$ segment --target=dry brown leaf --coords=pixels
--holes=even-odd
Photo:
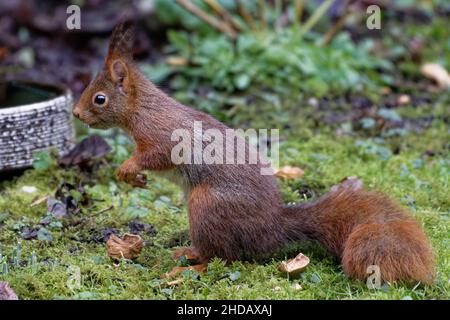
[[[279,270],[284,273],[288,273],[290,277],[295,277],[297,276],[306,269],[310,262],[310,259],[306,256],[304,254],[300,253],[294,258],[287,261],[282,261],[279,267]]]
[[[131,260],[137,258],[140,254],[143,247],[143,242],[142,238],[138,235],[131,234],[125,233],[122,239],[113,234],[112,233],[107,242],[107,247],[108,255],[114,260],[119,260],[123,258]]]
[[[283,167],[276,170],[275,175],[278,177],[280,177],[288,179],[294,179],[303,177],[305,171],[298,167],[288,166],[283,166]]]
[[[441,89],[445,89],[450,88],[450,75],[447,70],[442,67],[441,65],[434,63],[427,63],[423,65],[422,64],[421,70],[422,74],[426,77],[436,82]]]
[[[172,278],[176,276],[186,270],[196,271],[196,272],[200,273],[204,273],[207,269],[208,264],[197,264],[199,265],[195,265],[186,267],[174,267],[170,272],[166,273],[161,276],[162,279],[167,278]]]
[[[0,281],[0,300],[19,300],[17,295],[15,293],[10,287],[8,283],[3,281]]]
[[[86,138],[79,143],[72,149],[68,153],[58,160],[58,165],[65,167],[78,166],[86,166],[94,159],[98,159],[103,157],[111,151],[111,148],[108,144],[105,139],[98,135],[94,135]]]

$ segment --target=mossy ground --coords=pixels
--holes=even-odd
[[[286,201],[306,201],[306,197],[315,198],[346,176],[359,176],[368,189],[381,190],[410,208],[414,216],[425,229],[437,254],[437,267],[436,280],[432,285],[395,283],[385,285],[379,290],[368,289],[364,282],[347,278],[338,263],[319,246],[312,244],[293,245],[276,254],[270,262],[236,262],[227,266],[218,259],[212,261],[206,274],[185,273],[180,276],[185,281],[175,286],[166,285],[168,280],[160,280],[160,276],[178,264],[170,258],[176,246],[189,244],[185,237],[188,226],[186,208],[180,189],[164,180],[150,175],[149,190],[133,190],[127,185],[115,182],[113,173],[118,164],[111,156],[107,165],[103,165],[90,176],[85,176],[74,169],[66,170],[52,166],[45,171],[32,169],[18,177],[0,184],[0,213],[5,213],[0,224],[0,240],[3,256],[7,256],[9,268],[7,275],[0,275],[0,280],[9,282],[21,299],[303,299],[449,299],[450,254],[449,243],[450,226],[449,173],[450,160],[449,153],[448,102],[416,107],[409,106],[396,109],[403,119],[416,119],[429,114],[434,118],[428,126],[417,131],[411,129],[405,137],[386,138],[383,143],[389,150],[398,150],[385,159],[375,154],[354,142],[363,138],[364,133],[336,134],[341,132],[325,125],[314,126],[300,113],[294,118],[301,124],[279,133],[287,138],[281,144],[281,163],[299,166],[305,170],[304,178],[279,182]],[[45,203],[31,208],[30,203],[39,196],[52,195],[63,181],[74,183],[89,182],[88,194],[97,200],[82,210],[83,222],[77,225],[50,229],[54,241],[22,240],[17,230],[19,222],[28,225],[37,224],[46,214]],[[90,236],[98,234],[106,227],[117,229],[120,233],[129,232],[128,223],[137,216],[143,222],[155,225],[157,236],[143,236],[147,243],[137,261],[115,264],[108,258],[105,243],[87,240]],[[293,281],[277,271],[280,260],[294,255],[300,251],[311,258],[311,263],[299,279]],[[67,284],[71,266],[80,267],[81,286],[71,290]],[[15,267],[12,262],[18,240],[22,247],[22,263]],[[131,202],[149,210],[136,213],[127,210]],[[34,250],[38,263],[28,267],[26,261]],[[23,193],[22,186],[35,186],[38,191],[32,194]],[[114,204],[114,209],[98,215],[91,215]],[[301,284],[301,289],[294,289],[296,283]],[[365,141],[374,139],[368,134]]]

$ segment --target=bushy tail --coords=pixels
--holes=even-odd
[[[417,222],[412,219],[409,213],[384,195],[351,188],[338,188],[313,203],[297,206],[284,207],[285,226],[289,239],[294,240],[303,239],[305,234],[311,239],[319,241],[331,252],[340,258],[345,272],[348,276],[365,279],[374,271],[368,267],[374,265],[379,267],[381,279],[389,282],[399,280],[414,280],[428,283],[432,281],[434,273],[434,253],[424,232]]]

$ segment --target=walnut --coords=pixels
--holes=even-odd
[[[143,247],[143,242],[142,238],[138,235],[130,234],[127,233],[123,235],[122,239],[112,233],[107,242],[107,251],[109,256],[114,260],[119,260],[124,258],[131,260],[137,258],[140,254]]]
[[[279,267],[279,270],[284,273],[288,273],[290,277],[295,277],[297,276],[306,269],[310,262],[310,259],[306,256],[301,253],[294,258],[287,261],[282,261]]]

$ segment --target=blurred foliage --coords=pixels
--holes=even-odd
[[[174,2],[157,1],[155,14],[162,23],[172,26],[183,25],[181,30],[173,28],[167,32],[169,45],[165,48],[169,58],[159,64],[143,65],[143,70],[154,82],[169,86],[176,98],[185,103],[193,105],[225,121],[235,121],[235,124],[242,124],[248,120],[253,122],[255,112],[277,114],[275,121],[283,123],[289,122],[291,116],[284,111],[299,107],[299,101],[305,97],[311,96],[320,98],[338,96],[348,93],[375,96],[381,86],[391,86],[393,66],[387,59],[383,59],[373,54],[374,40],[368,38],[355,43],[348,32],[340,32],[328,46],[322,46],[323,33],[330,28],[331,19],[322,11],[317,3],[308,2],[304,9],[305,22],[296,23],[294,2],[290,2],[282,9],[288,21],[284,27],[277,26],[283,13],[276,0],[273,5],[266,3],[262,17],[257,1],[245,2],[247,10],[254,15],[256,28],[250,26],[243,21],[240,15],[236,14],[236,1],[219,1],[231,13],[233,21],[243,29],[237,33],[237,38],[233,39],[215,30],[203,22],[196,16],[188,12]],[[304,28],[317,11],[321,11],[314,31],[304,32]],[[194,1],[196,5],[207,11],[207,7],[203,1]],[[265,118],[261,125],[267,124],[270,119]]]
[[[413,24],[409,25],[405,28],[401,28],[394,26],[390,29],[396,39],[413,39],[422,44],[420,55],[420,59],[424,62],[433,62],[438,63],[447,69],[450,69],[450,30],[448,27],[449,22],[448,19],[438,18],[431,23],[426,25],[421,25]],[[404,59],[403,63],[399,65],[399,68],[404,71],[410,71],[417,75],[419,73],[417,68],[412,67],[416,61],[414,61],[414,48],[410,48],[414,43],[404,45],[403,49],[398,49],[396,58],[403,57]],[[401,40],[399,40],[396,45],[392,42],[388,45],[399,48]],[[392,41],[394,37],[386,38],[386,41]],[[406,48],[410,47],[408,51]]]
[[[348,91],[360,91],[366,89],[373,89],[378,84],[382,84],[377,71],[381,69],[388,71],[392,66],[386,61],[378,59],[370,54],[371,41],[356,45],[352,42],[347,34],[340,34],[329,47],[319,47],[314,43],[315,35],[311,34],[300,37],[296,29],[285,29],[277,33],[268,32],[260,33],[245,33],[238,36],[235,46],[225,35],[217,36],[210,36],[190,35],[183,31],[170,31],[168,35],[171,48],[189,62],[187,65],[176,66],[176,72],[182,76],[174,78],[172,84],[175,89],[193,88],[199,85],[209,85],[218,90],[230,92],[246,90],[254,86],[281,94],[296,91],[312,92],[317,96],[323,96],[330,93],[339,94]]]
[[[272,125],[285,128],[299,126],[298,111],[320,122],[325,117],[317,118],[318,111],[326,117],[336,118],[336,114],[353,112],[357,106],[351,106],[363,97],[368,100],[365,105],[380,104],[377,108],[390,108],[396,104],[395,94],[405,92],[414,96],[428,96],[424,91],[429,83],[419,71],[423,62],[436,62],[448,68],[450,61],[450,37],[445,14],[446,3],[442,2],[415,1],[416,6],[411,6],[410,1],[401,1],[389,4],[398,9],[383,11],[383,29],[378,31],[364,29],[364,20],[350,19],[346,27],[326,46],[322,45],[323,36],[333,28],[333,22],[340,12],[332,6],[307,33],[302,31],[308,20],[319,10],[320,2],[308,1],[301,20],[296,22],[294,1],[284,3],[281,10],[278,1],[266,1],[262,19],[258,1],[244,2],[255,19],[256,28],[249,26],[237,12],[236,1],[219,1],[241,28],[235,40],[214,29],[174,2],[157,1],[155,14],[161,22],[168,26],[167,36],[168,44],[165,48],[166,59],[157,64],[142,64],[143,69],[150,79],[166,88],[180,101],[205,111],[233,126],[249,126],[264,127]],[[191,1],[207,12],[212,12],[203,1]],[[283,13],[288,21],[283,27],[277,26]],[[311,107],[320,102],[326,113]],[[389,134],[396,136],[404,134],[396,129]],[[405,19],[405,15],[410,19],[400,24],[398,19]],[[336,107],[329,104],[334,100],[339,100]],[[384,91],[389,92],[384,97],[379,94]],[[362,126],[371,125],[363,121]],[[357,116],[356,121],[362,120]]]

